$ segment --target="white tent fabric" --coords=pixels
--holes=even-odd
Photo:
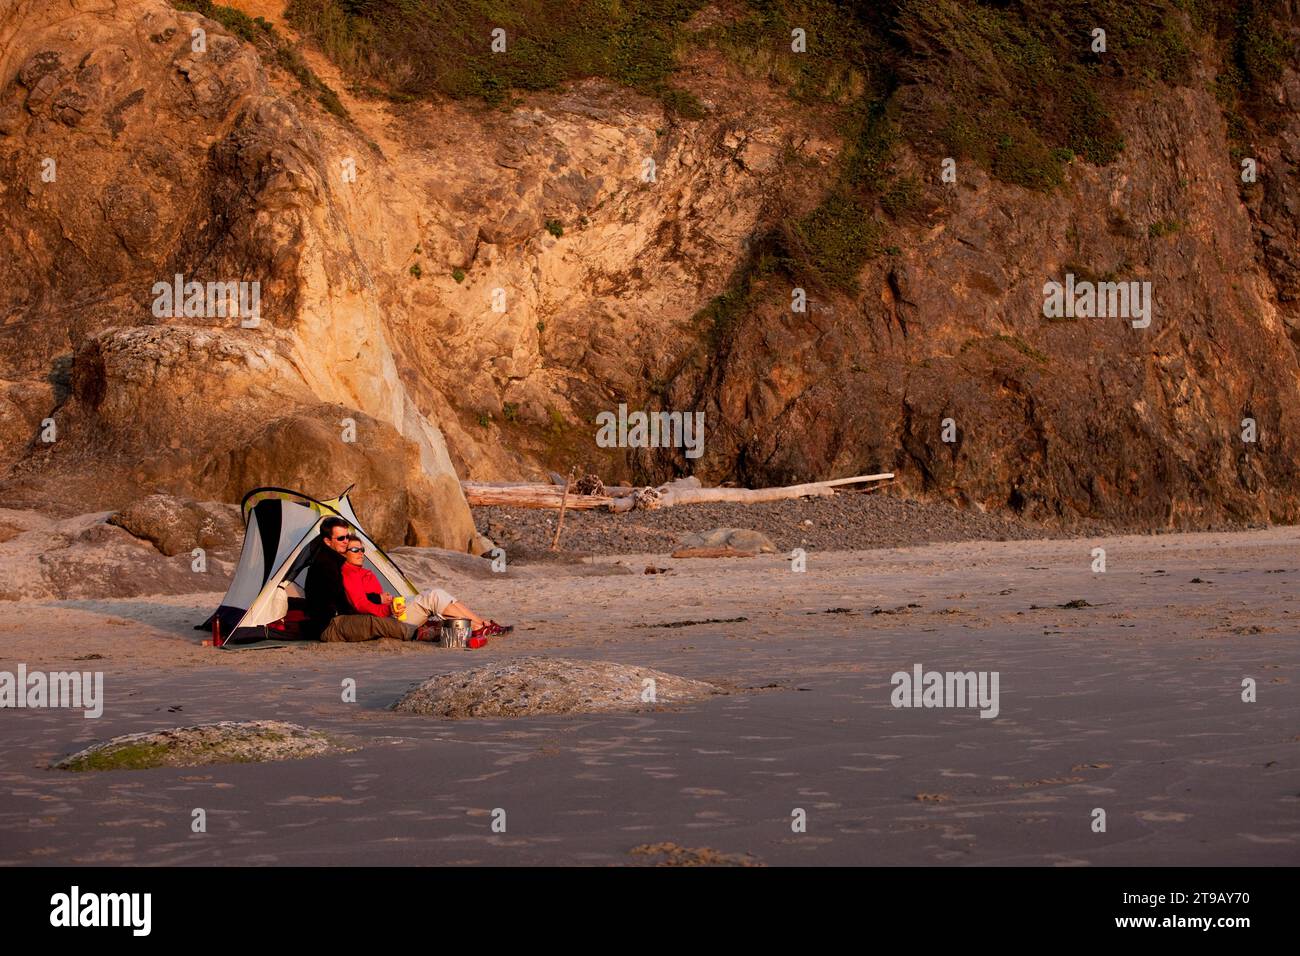
[[[258,488],[246,494],[242,506],[246,527],[244,543],[232,583],[220,606],[199,629],[211,629],[214,620],[219,621],[221,633],[229,644],[244,644],[268,638],[267,626],[286,616],[290,597],[299,598],[319,538],[319,525],[326,517],[337,516],[347,521],[366,546],[365,566],[376,574],[385,590],[411,598],[417,591],[393,561],[365,533],[345,492],[337,498],[320,501],[295,491],[277,488]]]

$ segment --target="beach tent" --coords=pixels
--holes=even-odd
[[[219,622],[221,635],[228,644],[244,644],[279,636],[271,625],[284,619],[293,602],[301,602],[307,571],[319,542],[319,526],[326,517],[337,516],[347,521],[366,545],[365,567],[377,575],[384,590],[395,595],[412,596],[418,593],[396,564],[366,535],[345,492],[336,498],[319,501],[297,491],[263,486],[247,493],[241,506],[245,524],[245,535],[240,559],[231,584],[218,609],[197,629],[212,630],[214,620]]]

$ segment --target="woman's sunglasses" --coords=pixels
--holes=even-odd
[[[364,553],[365,549],[361,546],[356,546],[354,547],[350,547],[345,550],[350,553]]]

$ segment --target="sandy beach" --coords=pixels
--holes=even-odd
[[[1300,646],[1295,642],[1300,529],[1253,532],[941,544],[898,549],[812,553],[802,574],[784,556],[676,561],[661,554],[602,557],[635,573],[593,576],[585,566],[515,566],[503,575],[452,575],[432,581],[518,630],[475,652],[399,644],[305,645],[235,652],[204,648],[194,628],[222,594],[9,603],[0,632],[0,669],[102,670],[105,702],[101,719],[59,709],[0,711],[0,864],[767,864],[979,865],[1294,864],[1300,861]],[[395,699],[429,676],[527,655],[618,662],[718,684],[730,692],[699,702],[619,713],[451,721],[391,712]],[[279,719],[360,740],[355,752],[284,762],[75,774],[47,769],[52,760],[114,735],[228,720]],[[890,675],[917,665],[940,671],[996,671],[1000,678],[999,715],[985,720],[975,708],[895,708]],[[190,832],[193,809],[206,810],[207,833]],[[1097,545],[1106,548],[1107,572],[1090,570]],[[1255,680],[1257,701],[1242,702],[1243,678]],[[343,703],[340,687],[356,681],[356,703]],[[1106,810],[1106,832],[1093,831],[1097,808]],[[796,809],[806,813],[806,831],[791,829]]]

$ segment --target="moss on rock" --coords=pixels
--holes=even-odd
[[[225,722],[120,736],[92,746],[54,763],[51,768],[77,772],[150,769],[160,767],[187,767],[213,764],[264,762],[305,758],[358,749],[347,741],[294,724],[276,721]]]

